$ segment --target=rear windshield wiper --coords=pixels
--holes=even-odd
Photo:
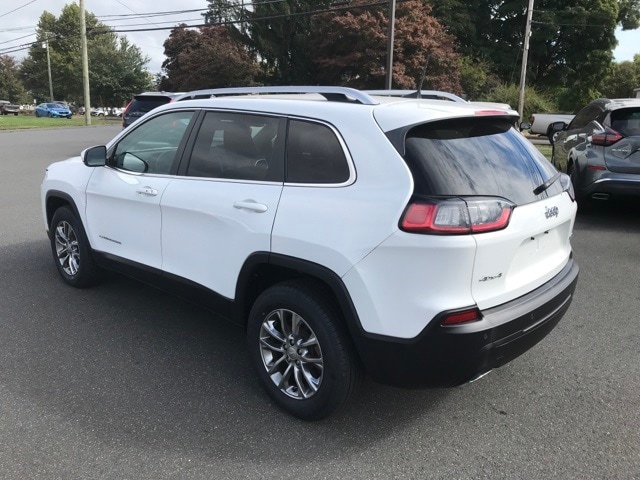
[[[534,195],[538,195],[544,192],[545,191],[554,183],[560,178],[562,174],[558,173],[548,179],[543,183],[534,189],[533,192]]]

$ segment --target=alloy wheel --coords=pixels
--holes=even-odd
[[[288,397],[298,400],[308,399],[316,394],[322,382],[324,369],[324,362],[321,348],[315,333],[304,319],[295,312],[285,309],[277,309],[268,314],[263,320],[260,331],[260,351],[263,365],[274,384]]]
[[[61,267],[66,274],[72,277],[78,273],[80,266],[80,257],[78,241],[75,231],[69,222],[63,221],[57,225],[55,232],[55,248],[58,261]]]

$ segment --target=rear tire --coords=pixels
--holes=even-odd
[[[361,369],[356,359],[351,342],[340,318],[340,313],[328,296],[314,282],[288,281],[268,288],[256,299],[249,316],[247,330],[247,341],[251,360],[264,388],[277,405],[290,414],[304,420],[318,420],[328,416],[344,406],[356,390],[361,376]]]
[[[567,170],[567,174],[570,176],[574,191],[579,213],[586,213],[592,210],[593,206],[593,200],[584,195],[580,190],[579,186],[580,182],[579,179],[578,174],[575,168],[575,164],[573,162],[568,165]]]
[[[96,284],[100,277],[100,269],[94,262],[89,244],[83,226],[70,207],[61,207],[54,213],[50,227],[50,242],[55,264],[61,277],[66,283],[77,288],[83,288]]]

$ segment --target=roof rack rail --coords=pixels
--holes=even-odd
[[[369,95],[359,90],[347,87],[333,86],[275,86],[271,87],[239,87],[198,90],[186,93],[174,100],[177,101],[225,96],[256,94],[292,94],[315,93],[323,96],[330,101],[359,103],[365,105],[377,105],[379,103]]]
[[[419,92],[416,90],[363,90],[363,93],[370,95],[394,97],[407,98],[438,99],[442,99],[462,103],[467,103],[467,101],[460,97],[452,93],[434,90],[422,90]]]

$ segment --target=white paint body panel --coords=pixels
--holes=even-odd
[[[111,254],[155,268],[161,268],[162,262],[160,200],[168,184],[174,181],[172,177],[133,174],[106,167],[92,168],[93,174],[87,186],[86,194],[87,199],[85,228],[93,249]],[[140,193],[146,189],[156,191],[154,195]]]
[[[434,316],[445,310],[472,306],[474,302],[471,292],[471,280],[475,251],[475,242],[471,236],[432,236],[411,234],[397,231],[348,272],[343,278],[358,312],[365,332],[404,338],[412,338],[419,334]]]
[[[577,207],[568,194],[564,193],[532,204],[519,206],[514,209],[508,227],[504,230],[474,236],[477,243],[477,249],[472,282],[473,297],[480,309],[490,308],[519,297],[541,286],[561,271],[568,261],[571,253],[570,238],[572,233]],[[558,216],[546,215],[553,207],[557,208]]]
[[[163,270],[200,284],[228,298],[234,298],[238,276],[245,260],[254,252],[268,252],[271,248],[271,232],[282,188],[282,184],[263,184],[178,177],[166,190],[162,200],[162,220]],[[253,203],[267,207],[263,212],[233,206],[239,202]]]

